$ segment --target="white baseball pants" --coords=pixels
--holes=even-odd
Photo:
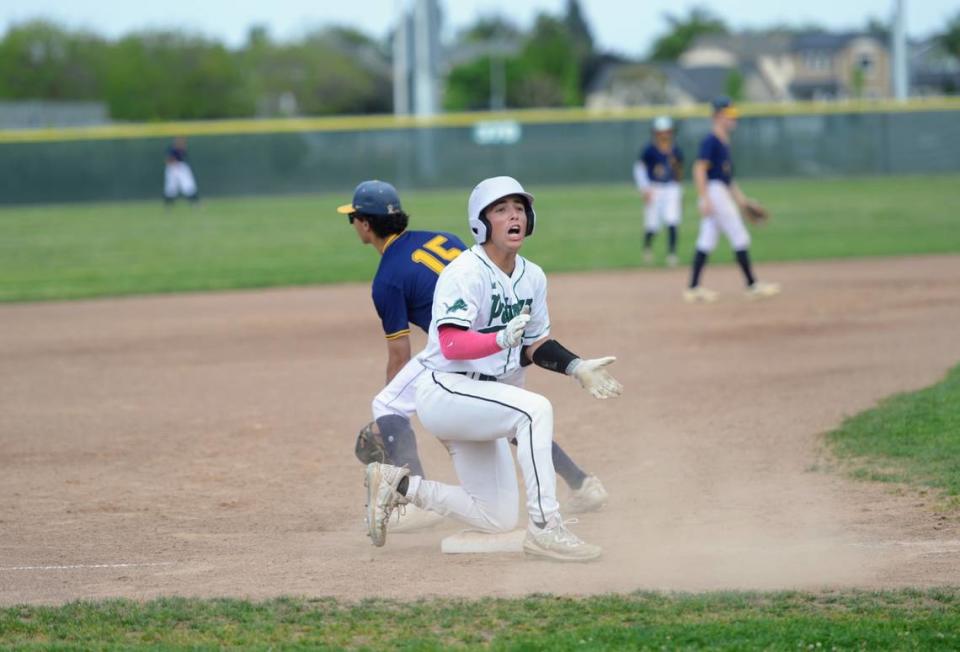
[[[181,194],[187,197],[195,195],[197,191],[195,180],[191,169],[187,163],[178,161],[166,164],[164,183],[164,195],[168,198],[174,198]]]
[[[745,227],[738,208],[727,186],[720,181],[710,180],[707,186],[707,195],[713,207],[713,215],[702,217],[696,245],[697,250],[710,254],[716,246],[720,231],[726,236],[735,252],[748,249],[751,241],[749,233]]]
[[[417,381],[421,375],[427,371],[416,357],[412,357],[394,377],[374,398],[372,404],[372,413],[375,420],[388,415],[396,415],[408,419],[416,412],[416,401]]]
[[[645,231],[657,233],[663,224],[670,226],[678,226],[681,220],[682,190],[680,184],[676,182],[659,183],[655,182],[650,184],[651,200],[645,204]]]
[[[474,380],[464,375],[427,370],[419,380],[416,400],[417,412],[422,423],[445,444],[451,456],[461,486],[449,485],[416,477],[411,478],[407,495],[418,507],[454,517],[478,530],[503,533],[516,527],[518,516],[518,485],[508,438],[517,437],[517,456],[526,488],[526,507],[531,520],[540,523],[549,521],[559,510],[556,494],[556,476],[552,460],[553,410],[549,400],[540,395],[504,382]]]

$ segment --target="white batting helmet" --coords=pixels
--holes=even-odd
[[[668,116],[658,116],[653,122],[652,130],[657,132],[664,131],[669,131],[673,129],[673,123],[672,119]]]
[[[488,239],[489,223],[484,214],[484,210],[499,199],[512,195],[519,195],[524,198],[527,217],[526,236],[533,235],[536,214],[533,208],[534,197],[525,191],[519,182],[510,176],[500,176],[483,180],[472,190],[468,203],[468,223],[477,243],[482,244]]]

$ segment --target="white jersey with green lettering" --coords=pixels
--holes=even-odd
[[[545,274],[539,266],[518,255],[512,275],[508,276],[490,260],[480,245],[474,245],[448,265],[439,276],[435,290],[427,346],[417,358],[423,366],[433,371],[478,373],[499,378],[511,375],[520,368],[520,347],[504,350],[484,358],[473,360],[447,360],[440,351],[438,327],[448,324],[484,333],[499,331],[527,305],[530,310],[531,318],[524,331],[523,345],[529,345],[549,335],[550,323],[547,305],[547,284]]]

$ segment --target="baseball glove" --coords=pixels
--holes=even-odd
[[[361,429],[358,435],[355,447],[355,453],[360,462],[366,465],[374,462],[385,463],[387,460],[386,450],[381,435],[377,430],[375,422],[370,422]]]
[[[675,180],[679,182],[683,180],[683,163],[678,159],[674,156],[672,154],[669,158],[669,164],[675,176]]]
[[[742,208],[747,219],[754,224],[761,224],[767,222],[770,218],[769,211],[761,204],[754,200],[750,199],[745,201]]]

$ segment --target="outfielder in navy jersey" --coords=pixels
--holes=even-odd
[[[194,203],[198,200],[199,196],[195,179],[191,168],[187,160],[186,139],[178,136],[167,149],[165,157],[164,192],[164,201],[168,206],[174,202],[178,196],[184,196]]]
[[[737,124],[738,112],[727,97],[720,97],[713,101],[712,130],[702,141],[693,170],[701,220],[689,285],[682,295],[686,302],[711,302],[717,299],[717,293],[699,285],[709,255],[715,247],[720,233],[724,234],[729,241],[745,279],[747,298],[765,298],[779,294],[779,284],[761,282],[755,278],[749,255],[750,237],[739,210],[753,200],[747,198],[734,180],[734,170],[730,147],[730,137]]]
[[[356,446],[356,455],[364,464],[377,461],[408,467],[413,474],[424,476],[410,419],[416,410],[416,380],[424,368],[412,356],[410,341],[410,323],[427,332],[431,321],[434,291],[440,272],[468,247],[452,233],[428,231],[407,231],[409,216],[403,211],[397,191],[391,184],[376,179],[358,184],[351,203],[338,207],[338,213],[347,214],[362,243],[374,246],[382,257],[372,284],[373,302],[382,324],[388,352],[385,387],[372,401],[373,422],[361,429]],[[582,512],[601,507],[589,496],[577,496],[577,492],[589,477],[554,442],[553,457],[557,471],[574,491],[573,504],[583,504]],[[435,522],[434,514],[410,509],[402,520],[410,524],[394,528],[394,532],[426,526],[426,514]]]
[[[653,261],[652,243],[662,224],[666,224],[668,231],[667,266],[676,266],[677,231],[681,220],[682,194],[680,183],[683,171],[683,153],[674,141],[674,123],[667,115],[655,118],[652,127],[652,140],[640,153],[634,165],[633,173],[638,190],[642,193],[645,205],[645,232],[643,250],[644,262],[649,263]]]

